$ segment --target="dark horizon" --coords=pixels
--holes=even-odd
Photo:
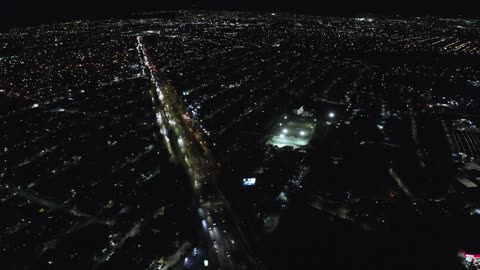
[[[110,0],[101,2],[91,0],[75,2],[47,1],[31,3],[26,0],[21,0],[13,2],[9,2],[2,8],[3,14],[0,14],[3,20],[1,30],[6,30],[17,27],[24,27],[83,19],[95,19],[124,18],[137,13],[154,12],[169,10],[210,10],[286,12],[324,16],[342,16],[351,17],[369,14],[376,16],[428,16],[478,18],[474,3],[467,3],[456,1],[455,5],[444,3],[429,3],[432,1],[401,1],[394,3],[388,3],[372,0],[351,2],[345,0],[335,1],[325,1],[321,3],[305,0],[299,0],[292,2],[278,2],[270,0],[260,2],[251,0],[247,0],[240,3],[227,3],[217,0],[188,0],[174,1],[170,0],[159,2],[148,0],[139,0],[129,4],[123,3],[116,3]]]

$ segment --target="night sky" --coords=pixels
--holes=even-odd
[[[348,0],[293,0],[289,1],[279,0],[243,0],[239,1],[215,0],[131,0],[127,1],[117,0],[70,0],[66,1],[54,0],[6,0],[0,10],[1,26],[3,30],[17,26],[27,26],[81,18],[97,18],[124,17],[136,12],[144,12],[171,9],[197,9],[279,11],[285,11],[316,14],[317,15],[330,15],[351,16],[368,14],[383,15],[436,15],[454,17],[461,15],[465,17],[479,17],[474,1],[461,0],[451,1],[400,0],[395,1],[361,0],[354,1]]]

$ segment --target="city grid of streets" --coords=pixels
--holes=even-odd
[[[370,259],[372,254],[387,261],[402,261],[402,270],[457,265],[458,249],[465,265],[478,248],[477,230],[480,219],[480,127],[480,20],[465,19],[378,17],[336,18],[283,13],[177,11],[142,15],[146,18],[97,21],[82,20],[36,27],[19,28],[0,35],[0,122],[5,132],[0,133],[0,232],[0,254],[6,258],[7,270],[60,268],[109,270],[123,267],[134,269],[319,269],[330,263],[341,269],[385,269],[383,262]],[[337,260],[351,249],[351,260]],[[22,254],[26,260],[15,260],[14,254]]]

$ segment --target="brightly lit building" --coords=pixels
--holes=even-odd
[[[460,257],[464,259],[466,264],[470,266],[471,267],[467,269],[480,269],[480,254],[474,254],[468,253],[464,250],[459,250],[458,255]]]

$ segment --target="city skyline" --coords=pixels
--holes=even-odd
[[[470,1],[441,2],[428,0],[415,1],[411,0],[394,2],[374,0],[354,1],[345,0],[335,1],[312,1],[308,0],[290,1],[278,1],[268,0],[259,1],[249,0],[238,2],[230,2],[215,0],[171,0],[163,1],[143,0],[132,2],[119,2],[108,0],[95,1],[91,0],[81,1],[68,1],[48,0],[39,2],[35,1],[20,0],[6,2],[0,13],[2,17],[2,26],[1,30],[5,31],[13,27],[29,26],[82,19],[95,19],[126,18],[138,13],[163,11],[168,10],[206,10],[255,11],[266,11],[287,12],[325,16],[342,16],[351,17],[368,15],[379,16],[427,16],[478,18],[479,14],[475,10],[475,4]]]

